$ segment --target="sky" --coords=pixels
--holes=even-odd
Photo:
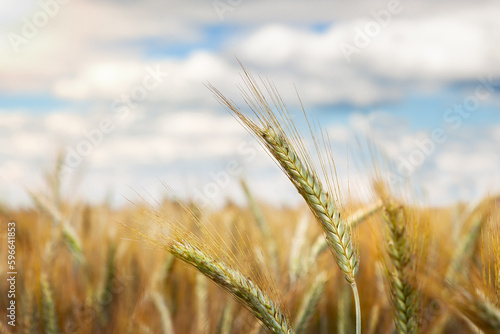
[[[140,192],[158,199],[172,193],[210,204],[224,203],[228,199],[241,203],[243,197],[238,180],[245,177],[254,193],[268,203],[294,205],[301,199],[269,156],[229,113],[220,106],[206,86],[209,82],[229,97],[240,102],[241,69],[238,60],[251,72],[275,83],[299,129],[306,132],[305,142],[311,144],[301,109],[301,101],[310,120],[328,132],[342,190],[363,200],[371,196],[369,150],[363,143],[370,141],[393,166],[387,170],[391,182],[413,184],[418,200],[433,205],[445,205],[458,201],[467,201],[500,191],[500,5],[495,1],[441,1],[405,0],[348,2],[344,0],[284,1],[280,0],[150,1],[3,0],[0,5],[0,201],[13,206],[31,206],[26,190],[44,191],[43,175],[55,165],[58,152],[67,152],[63,164],[65,197],[97,203],[107,200],[117,206],[135,199]]]

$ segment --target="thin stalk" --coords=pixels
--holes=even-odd
[[[354,297],[355,304],[356,322],[356,334],[361,334],[361,312],[359,295],[357,287],[356,282],[354,282],[350,284],[350,285],[352,289]]]
[[[322,297],[327,279],[325,272],[321,272],[312,284],[309,290],[306,294],[303,299],[298,313],[297,314],[295,322],[295,329],[297,334],[301,334],[306,333],[312,319],[317,310],[317,307],[321,298]]]

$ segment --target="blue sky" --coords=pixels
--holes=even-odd
[[[0,200],[13,205],[30,205],[24,188],[43,190],[42,173],[53,165],[59,149],[68,151],[67,193],[97,203],[110,194],[118,205],[135,196],[135,190],[144,189],[158,197],[167,193],[160,182],[166,183],[182,196],[201,196],[209,202],[222,203],[226,198],[243,199],[237,178],[244,176],[255,191],[265,194],[263,199],[275,203],[297,203],[299,198],[275,165],[238,123],[219,106],[204,84],[210,82],[228,96],[238,101],[241,70],[236,57],[254,73],[267,78],[276,84],[292,115],[300,114],[296,88],[309,116],[329,132],[342,186],[349,184],[353,193],[362,198],[370,198],[368,172],[361,167],[347,171],[347,166],[368,153],[357,145],[359,138],[371,138],[392,162],[413,161],[409,175],[403,175],[422,191],[419,200],[436,205],[471,199],[500,190],[500,112],[500,39],[499,5],[493,1],[401,1],[393,8],[390,1],[361,1],[353,4],[343,1],[249,1],[234,2],[178,1],[85,1],[60,3],[56,0],[28,1],[7,0],[0,5],[0,76],[0,125],[3,144],[0,150]],[[433,131],[446,128],[446,139],[439,143],[432,138]],[[228,166],[232,161],[237,164],[237,172],[229,173]],[[306,129],[304,121],[296,116],[297,127]],[[213,4],[222,4],[227,11],[221,11]],[[465,104],[460,114],[452,109]],[[274,192],[260,191],[272,185]]]

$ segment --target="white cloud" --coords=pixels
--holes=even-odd
[[[76,114],[68,112],[53,112],[45,116],[43,121],[47,131],[47,133],[60,134],[70,138],[82,133],[86,128],[87,123],[85,118],[81,115]]]
[[[497,145],[500,144],[500,125],[494,125],[496,126],[492,126],[490,130],[491,136],[497,141]]]
[[[57,15],[15,54],[6,38],[0,41],[0,92],[5,95],[37,96],[88,103],[93,106],[79,114],[55,109],[44,114],[14,114],[20,111],[4,110],[0,113],[1,137],[16,145],[1,145],[0,169],[5,177],[28,180],[41,169],[41,163],[49,161],[58,147],[76,147],[79,141],[86,140],[83,132],[96,128],[103,116],[113,116],[110,103],[141,84],[148,66],[157,66],[170,74],[127,119],[115,123],[116,129],[106,136],[84,162],[92,178],[102,189],[140,181],[150,182],[149,168],[172,170],[184,164],[209,170],[222,161],[238,156],[238,145],[248,137],[232,117],[215,113],[222,110],[203,83],[211,82],[229,97],[238,97],[239,68],[234,56],[238,57],[252,70],[273,80],[289,106],[298,107],[294,82],[307,109],[339,103],[369,105],[406,96],[408,80],[414,83],[411,87],[435,92],[450,82],[472,80],[487,74],[500,75],[499,5],[492,1],[478,3],[471,1],[402,1],[404,8],[377,37],[348,63],[338,46],[343,42],[352,42],[357,29],[372,20],[371,11],[386,8],[388,1],[367,1],[353,3],[325,0],[307,1],[244,1],[220,20],[210,1],[160,1],[126,2],[72,1],[61,7]],[[461,195],[471,189],[496,188],[495,173],[500,168],[497,153],[500,129],[492,127],[484,131],[472,127],[462,128],[425,161],[414,175],[436,199],[453,198],[454,187],[460,186]],[[372,135],[390,156],[406,155],[417,147],[415,141],[426,134],[411,129],[405,120],[380,111],[353,115],[348,125],[338,124],[329,129],[331,139],[339,145],[349,141],[353,134]],[[24,17],[30,18],[40,7],[37,1],[8,1],[0,6],[9,3],[9,18],[0,9],[0,33],[21,32]],[[227,23],[238,28],[224,40],[208,30]],[[271,160],[260,151],[250,166],[262,170],[269,167]],[[276,195],[291,198],[284,178],[276,187]],[[262,177],[264,186],[278,175],[270,173]],[[310,24],[321,23],[325,29],[311,29]],[[465,139],[469,132],[484,139]],[[107,174],[103,170],[122,171]],[[150,50],[159,52],[152,56]]]
[[[262,65],[271,67],[275,66],[280,67],[288,65],[291,61],[296,62],[300,59],[303,59],[303,52],[306,48],[302,44],[309,40],[314,34],[305,32],[297,28],[292,28],[281,25],[270,25],[260,29],[246,38],[239,47],[238,51],[250,60],[258,61],[259,65]]]
[[[431,83],[455,80],[476,80],[478,76],[488,74],[500,67],[500,44],[498,38],[500,8],[493,1],[479,5],[469,2],[435,4],[430,2],[415,3],[403,2],[403,12],[395,16],[369,46],[353,56],[353,63],[348,64],[339,47],[342,42],[352,43],[357,27],[363,27],[372,18],[369,11],[387,8],[387,2],[367,2],[364,11],[356,10],[354,6],[326,1],[304,4],[278,1],[272,4],[260,1],[242,4],[227,14],[227,21],[249,23],[248,33],[233,36],[221,50],[206,51],[200,50],[181,58],[159,58],[156,62],[144,59],[144,52],[155,43],[167,50],[172,43],[196,43],[204,38],[203,25],[220,21],[211,3],[200,2],[187,4],[168,1],[164,3],[71,2],[61,7],[58,14],[16,55],[7,43],[0,48],[0,74],[4,79],[0,84],[0,89],[7,92],[28,92],[54,94],[58,97],[80,99],[104,98],[113,100],[139,83],[147,65],[158,64],[171,72],[171,81],[150,96],[168,103],[184,103],[189,100],[213,104],[201,83],[211,81],[221,88],[232,87],[238,72],[234,54],[261,73],[270,75],[278,83],[295,83],[300,86],[301,97],[313,104],[348,102],[365,105],[373,102],[400,97],[403,88],[397,85],[385,87],[368,74],[400,80],[416,79]],[[325,31],[312,31],[297,23],[318,21],[330,23]],[[19,25],[3,25],[3,32],[20,32],[22,25],[20,14]],[[39,9],[36,4],[25,7],[27,18]],[[296,17],[285,19],[284,12],[291,13],[296,11]],[[266,16],[258,5],[267,7]]]
[[[29,172],[29,170],[25,163],[17,161],[9,161],[5,163],[0,167],[0,174],[3,180],[9,180],[10,182],[14,181],[18,182],[26,177]]]
[[[140,84],[142,77],[147,75],[145,68],[139,63],[113,62],[100,62],[102,63],[88,64],[73,78],[63,78],[56,82],[54,89],[57,95],[64,98],[88,99],[98,97],[109,98],[115,96],[119,96],[121,93],[126,92],[135,84]]]
[[[227,114],[222,116],[219,114],[214,114],[207,110],[201,110],[197,111],[193,110],[184,110],[177,113],[162,116],[158,121],[160,131],[174,135],[181,135],[185,137],[204,135],[220,136],[231,135],[240,135],[245,133],[245,131],[235,118]]]
[[[458,8],[452,11],[438,15],[431,15],[425,18],[401,19],[396,18],[379,34],[367,48],[362,50],[359,55],[352,56],[355,61],[358,56],[359,62],[378,75],[404,80],[412,79],[445,81],[456,80],[475,80],[480,76],[492,74],[496,76],[500,75],[498,58],[500,54],[499,37],[495,33],[500,27],[500,22],[496,19],[500,14],[500,7],[491,5],[473,9],[469,8],[465,10]]]
[[[26,118],[21,115],[16,114],[12,113],[7,110],[0,112],[0,127],[2,127],[2,130],[6,130],[10,128],[15,128],[23,126],[26,122]]]
[[[486,150],[473,153],[469,152],[446,152],[439,155],[437,159],[437,166],[444,172],[453,173],[451,172],[460,173],[465,173],[478,174],[497,169],[500,167],[500,158],[489,150]]]
[[[466,124],[453,131],[448,132],[446,140],[441,143],[433,142],[433,148],[426,153],[420,144],[429,138],[429,132],[420,130],[410,130],[409,124],[402,122],[401,118],[382,112],[374,112],[367,114],[356,114],[351,117],[351,127],[368,134],[374,141],[381,152],[396,165],[396,170],[391,172],[401,173],[404,177],[409,176],[413,184],[424,191],[424,200],[434,205],[447,204],[456,199],[469,200],[485,195],[489,191],[493,193],[500,192],[500,158],[498,154],[498,126],[485,127]],[[424,157],[415,164],[411,157],[416,155]],[[407,174],[408,161],[412,170]],[[370,152],[361,152],[367,157]],[[401,168],[402,160],[406,164]]]

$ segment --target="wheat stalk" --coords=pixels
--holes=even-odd
[[[346,334],[352,332],[352,328],[349,323],[349,320],[351,317],[352,302],[349,295],[348,290],[344,289],[338,289],[340,290],[337,297],[337,334]],[[346,284],[343,282],[339,282],[340,287]]]
[[[109,298],[113,299],[113,292],[115,291],[113,287],[113,282],[115,278],[116,274],[116,247],[113,242],[109,247],[106,261],[105,274],[101,283],[101,288],[98,294],[95,302],[97,302],[96,309],[99,309],[99,319],[103,325],[104,324],[109,321],[111,314],[112,303],[100,303],[99,301]]]
[[[354,278],[358,270],[359,262],[350,232],[337,207],[330,193],[326,191],[316,174],[311,164],[303,161],[309,161],[304,149],[300,147],[301,155],[293,148],[271,107],[249,73],[245,71],[245,79],[253,98],[247,97],[246,102],[256,115],[258,122],[254,121],[242,113],[238,107],[224,96],[214,86],[209,86],[219,101],[238,117],[242,123],[250,132],[254,133],[278,164],[304,199],[322,227],[328,243],[332,250],[337,263],[348,282],[352,284],[355,282]],[[286,113],[283,104],[279,104],[280,98],[275,91],[268,88],[277,110],[282,113]],[[293,127],[293,124],[288,124],[288,127]],[[293,128],[289,129],[293,133]]]
[[[305,272],[302,259],[303,259],[304,250],[303,249],[307,233],[306,233],[309,226],[309,219],[307,215],[302,215],[296,227],[295,234],[292,240],[290,249],[289,262],[289,271],[290,283],[293,287],[299,275],[300,274]]]
[[[317,306],[323,293],[324,289],[327,279],[325,272],[321,272],[316,278],[309,289],[304,297],[296,317],[295,320],[295,328],[297,334],[306,333],[309,326],[312,318],[317,309]]]
[[[396,326],[401,333],[418,333],[418,328],[416,305],[417,299],[416,292],[409,281],[410,277],[409,275],[411,268],[411,257],[412,251],[409,244],[404,213],[402,207],[397,205],[392,202],[386,202],[383,216],[389,230],[388,237],[387,248],[389,256],[394,269],[387,268],[389,278],[396,318],[395,320]]]
[[[217,334],[227,334],[231,333],[234,309],[234,304],[233,300],[229,300],[225,305],[218,326],[217,330]]]
[[[195,289],[197,302],[197,325],[198,333],[201,334],[208,333],[209,329],[208,308],[208,290],[206,277],[200,272],[196,272],[196,285]]]
[[[372,334],[376,332],[377,326],[379,322],[380,313],[381,309],[380,302],[378,302],[372,307],[369,322],[367,333]]]
[[[457,244],[450,263],[448,266],[444,279],[447,284],[453,285],[457,284],[457,280],[469,279],[469,270],[463,271],[461,270],[473,257],[475,251],[480,240],[481,231],[486,223],[489,213],[486,209],[490,198],[472,203],[455,223],[462,228],[462,235]],[[450,312],[444,312],[436,319],[434,326],[434,333],[439,333],[445,328],[451,316]],[[470,226],[466,226],[466,222],[470,220]]]
[[[496,308],[489,302],[478,296],[474,296],[464,291],[455,291],[452,297],[448,298],[450,303],[463,315],[483,331],[487,333],[500,333],[500,309]]]
[[[223,105],[238,118],[245,127],[258,138],[269,153],[275,160],[303,198],[321,226],[331,249],[337,264],[343,273],[346,280],[350,283],[356,302],[356,327],[359,334],[361,325],[359,298],[355,277],[359,267],[359,261],[349,228],[342,218],[331,194],[325,190],[312,166],[311,160],[308,155],[279,95],[273,87],[266,86],[268,92],[274,103],[275,108],[281,117],[281,123],[255,81],[251,75],[243,68],[245,74],[244,79],[250,95],[245,95],[245,101],[258,120],[254,121],[241,112],[239,108],[229,100],[213,86],[209,86],[219,101]],[[299,149],[297,152],[291,144],[283,127],[287,128],[288,132],[296,139],[295,143]],[[325,161],[322,159],[322,169],[326,170]]]
[[[447,270],[445,277],[446,281],[450,283],[453,283],[457,275],[465,262],[471,259],[479,241],[480,241],[481,230],[487,221],[487,212],[481,211],[477,216],[473,215],[473,220],[471,225],[464,234],[457,246],[457,248],[454,253],[452,260]]]
[[[61,191],[62,170],[63,162],[65,157],[62,151],[58,155],[56,165],[53,171],[45,173],[45,178],[51,192],[50,196],[46,196],[27,190],[34,203],[40,211],[45,213],[52,221],[53,225],[60,227],[60,231],[62,239],[67,246],[74,255],[76,259],[82,263],[85,260],[80,240],[77,233],[71,225],[71,219],[65,219],[62,212]],[[52,249],[55,245],[56,240],[51,240],[48,246],[48,251],[52,253]]]
[[[43,325],[45,333],[51,334],[55,334],[59,333],[59,327],[53,293],[50,283],[43,273],[41,279],[42,308]]]
[[[278,249],[275,241],[273,237],[268,223],[264,216],[263,212],[258,204],[243,177],[240,182],[246,196],[252,213],[254,217],[256,223],[264,238],[270,258],[271,266],[273,272],[276,273],[278,269],[279,265],[278,258]]]
[[[149,298],[151,298],[158,311],[160,315],[161,325],[163,334],[174,334],[172,319],[170,311],[163,297],[160,293],[156,291],[150,290],[149,294]]]

